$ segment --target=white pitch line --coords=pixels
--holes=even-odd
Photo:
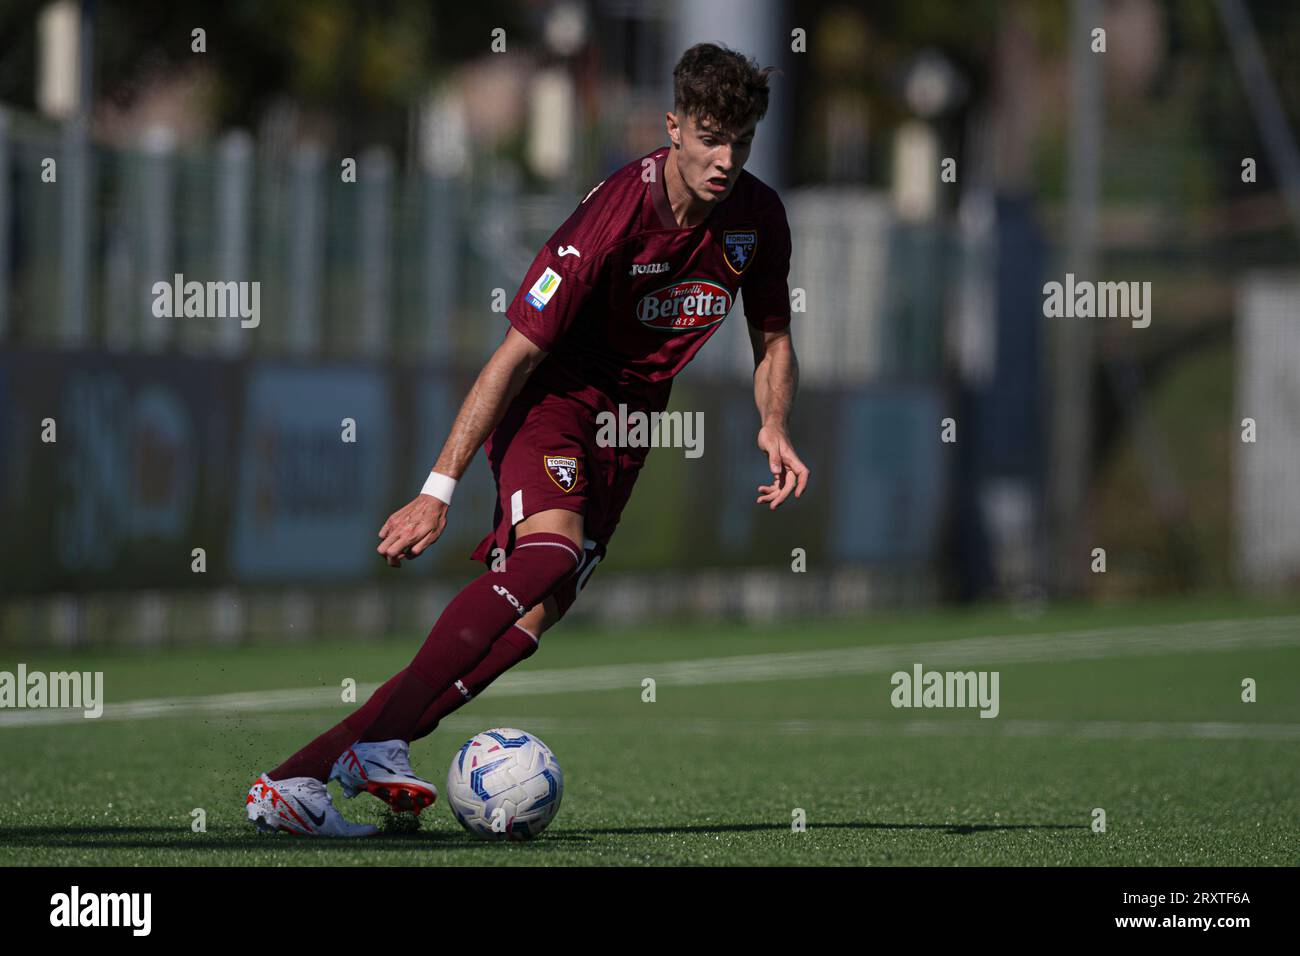
[[[806,736],[873,737],[921,736],[932,737],[1013,737],[1024,738],[1061,737],[1095,739],[1157,739],[1300,740],[1300,724],[1258,724],[1219,722],[981,719],[972,714],[967,717],[910,719],[895,721],[874,719],[852,720],[708,718],[687,718],[599,719],[512,716],[497,718],[501,726],[526,727],[535,733],[604,733],[621,730],[667,734],[711,736]],[[482,722],[466,714],[448,718],[441,726],[469,728]]]
[[[950,665],[984,670],[994,665],[1230,651],[1247,647],[1258,649],[1300,646],[1300,616],[1214,621],[1056,633],[992,636],[920,643],[736,656],[693,660],[551,669],[504,675],[489,691],[494,698],[639,688],[646,676],[665,686],[690,686],[836,677],[889,672],[920,662],[928,668]],[[106,704],[99,721],[314,710],[341,708],[338,688],[320,687],[135,700]],[[86,719],[79,710],[0,710],[0,728],[75,723]],[[358,685],[357,699],[366,699],[379,685]]]

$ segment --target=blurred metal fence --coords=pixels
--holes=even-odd
[[[504,333],[503,310],[537,248],[574,208],[580,196],[525,192],[512,166],[492,163],[475,178],[452,180],[420,172],[400,173],[388,153],[378,147],[356,157],[356,182],[343,182],[341,161],[310,145],[299,147],[285,164],[265,162],[247,133],[230,132],[210,149],[182,151],[162,128],[148,133],[139,149],[110,149],[90,143],[70,124],[62,130],[7,115],[0,122],[0,231],[7,251],[0,266],[0,343],[123,351],[314,359],[393,358],[475,366]],[[883,193],[844,187],[791,190],[784,194],[795,242],[790,281],[796,297],[795,327],[805,382],[832,385],[933,378],[938,372],[946,240],[939,226],[897,223]],[[229,320],[160,318],[152,314],[153,285],[178,275],[201,281],[258,281],[262,324],[248,330]],[[753,364],[742,322],[731,322],[697,360],[695,374],[747,379]]]
[[[234,131],[204,149],[180,148],[165,130],[153,130],[136,149],[105,148],[72,124],[62,128],[0,109],[0,408],[0,518],[9,536],[0,560],[0,643],[109,643],[283,637],[331,627],[365,633],[425,625],[453,581],[471,572],[466,554],[488,525],[494,498],[482,456],[466,477],[457,521],[437,554],[401,576],[384,575],[368,557],[374,524],[419,481],[475,371],[506,330],[503,312],[535,252],[575,207],[582,194],[528,191],[512,165],[484,160],[461,180],[404,171],[380,148],[357,155],[355,183],[343,181],[343,158],[303,145],[282,162],[267,160],[249,135]],[[941,416],[940,346],[949,242],[941,227],[898,223],[885,196],[864,188],[783,190],[795,244],[790,279],[804,389],[797,411],[801,449],[824,487],[798,510],[759,521],[749,494],[763,463],[753,448],[752,354],[739,308],[674,390],[674,405],[708,414],[711,455],[697,464],[665,452],[650,457],[645,483],[657,490],[633,500],[597,596],[576,613],[617,622],[651,606],[659,613],[751,617],[857,612],[876,603],[929,602],[937,597],[947,463],[937,444],[917,440]],[[237,318],[165,318],[154,315],[154,284],[199,280],[260,283],[260,323],[245,329]],[[792,532],[820,575],[789,574]],[[36,425],[46,415],[59,419],[59,445],[44,445]],[[338,442],[344,415],[360,421],[358,445]],[[205,573],[191,573],[191,549],[204,547]]]

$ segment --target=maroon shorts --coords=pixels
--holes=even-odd
[[[561,616],[568,610],[597,564],[602,559],[649,450],[600,447],[595,441],[597,412],[576,399],[550,393],[539,395],[526,390],[512,405],[484,445],[498,490],[493,529],[470,556],[491,566],[497,548],[508,557],[514,546],[514,526],[531,515],[551,509],[571,510],[584,516],[584,553],[581,563],[554,594]]]

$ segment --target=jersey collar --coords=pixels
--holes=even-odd
[[[663,228],[678,230],[682,228],[677,222],[672,212],[671,205],[667,197],[665,172],[666,168],[667,148],[656,157],[656,171],[655,180],[647,185],[650,193],[652,202]]]

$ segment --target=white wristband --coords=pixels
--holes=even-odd
[[[457,484],[456,480],[448,476],[435,471],[431,471],[420,493],[429,495],[450,505],[452,499],[452,495]]]

